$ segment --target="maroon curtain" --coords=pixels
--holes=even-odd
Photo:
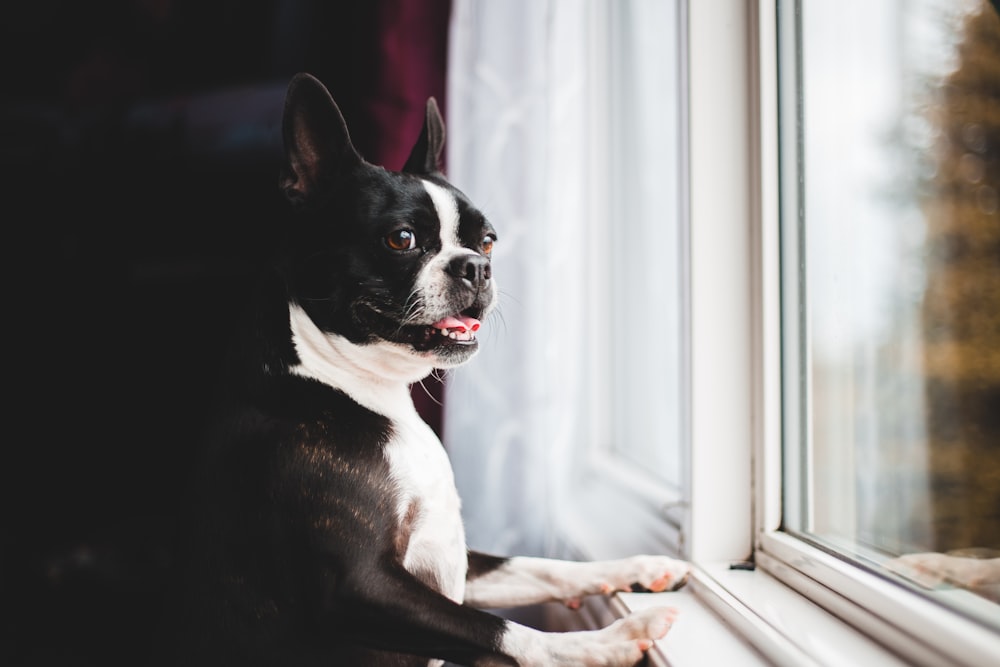
[[[451,0],[379,0],[373,3],[372,38],[363,45],[359,55],[370,74],[368,80],[358,85],[356,146],[369,161],[394,169],[402,167],[423,124],[427,97],[435,96],[447,124],[446,85],[447,42]],[[412,395],[418,410],[432,428],[441,435],[443,386],[438,378],[430,377],[413,388]]]
[[[435,97],[446,119],[446,72],[448,27],[450,12],[450,0],[378,0],[377,33],[372,45],[379,50],[373,61],[372,85],[364,100],[365,114],[372,120],[371,135],[363,138],[370,159],[393,169],[401,168],[423,123],[425,106],[428,97]]]

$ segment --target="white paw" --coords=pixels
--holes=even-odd
[[[674,559],[666,556],[639,555],[619,560],[603,562],[604,567],[601,593],[608,594],[617,591],[626,591],[633,590],[633,586],[637,586],[646,591],[657,592],[676,590],[686,582],[690,572],[690,564],[684,561]]]
[[[514,657],[519,665],[531,665],[535,667],[632,667],[640,663],[655,641],[667,634],[677,617],[677,610],[667,607],[655,607],[637,612],[616,621],[604,629],[581,632],[565,632],[545,633],[515,625],[510,627],[502,642],[505,652]]]
[[[633,667],[641,662],[646,652],[653,646],[655,641],[665,636],[679,614],[675,608],[659,607],[642,610],[619,620],[600,630],[579,632],[545,633],[515,625],[510,626],[503,640],[503,649],[521,664],[539,667]]]
[[[678,615],[678,611],[670,607],[653,607],[638,611],[616,621],[597,633],[616,639],[642,639],[657,640],[665,636],[672,626]]]

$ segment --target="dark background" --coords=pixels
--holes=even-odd
[[[4,3],[0,15],[0,173],[4,246],[7,407],[0,463],[3,512],[0,559],[0,665],[133,665],[146,646],[172,556],[170,541],[176,506],[206,409],[217,357],[246,286],[266,253],[282,201],[277,188],[281,108],[288,79],[297,71],[309,71],[325,82],[342,108],[359,151],[372,162],[399,169],[419,131],[427,95],[436,95],[447,120],[444,86],[449,0],[367,0],[361,3],[308,0],[24,0]],[[440,409],[415,391],[427,421],[439,430]]]

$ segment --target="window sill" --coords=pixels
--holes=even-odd
[[[616,595],[610,602],[611,613],[620,617],[631,611],[654,605],[674,606],[682,612],[670,633],[658,643],[650,657],[650,664],[656,667],[692,667],[710,664],[725,664],[749,667],[776,665],[795,667],[876,665],[890,667],[906,665],[898,657],[805,598],[783,583],[760,569],[753,571],[730,570],[727,564],[707,564],[696,567],[688,585],[679,591],[670,593],[627,593]]]
[[[651,667],[701,667],[705,665],[731,665],[743,667],[764,667],[770,663],[749,645],[741,634],[737,632],[709,607],[697,591],[697,577],[680,591],[657,594],[635,593],[618,594],[608,603],[615,617],[621,617],[630,612],[651,606],[664,605],[678,609],[680,614],[666,637],[658,642],[650,654],[648,662]]]

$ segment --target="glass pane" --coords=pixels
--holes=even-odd
[[[898,0],[894,2],[801,0],[796,72],[783,71],[782,88],[784,119],[783,188],[795,193],[784,198],[783,238],[786,321],[786,402],[786,524],[832,549],[864,562],[905,584],[998,624],[1000,595],[1000,86],[1000,17],[986,0]]]
[[[610,288],[611,400],[611,434],[614,452],[676,488],[681,486],[682,378],[681,368],[682,300],[680,150],[680,37],[677,3],[647,0],[611,4],[609,113],[611,126],[609,177],[612,227],[609,231],[612,284]]]

